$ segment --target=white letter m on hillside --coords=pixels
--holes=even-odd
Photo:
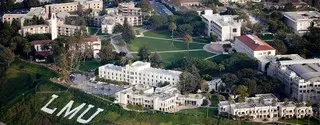
[[[60,116],[66,109],[65,115],[64,113],[64,117],[68,117],[66,116],[70,115],[69,119],[71,119],[83,108],[86,104],[87,103],[83,103],[77,107],[71,110],[72,106],[74,101],[72,100],[66,105],[65,106],[57,115],[58,116]]]

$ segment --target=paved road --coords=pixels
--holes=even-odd
[[[114,47],[115,48],[117,53],[123,52],[126,53],[126,57],[127,59],[131,59],[135,58],[133,56],[128,49],[127,46],[118,46],[117,44],[121,42],[122,40],[121,36],[122,35],[118,34],[111,37],[111,42]]]
[[[165,16],[169,15],[173,15],[173,13],[161,3],[159,2],[155,2],[154,4],[156,12],[160,15]]]
[[[72,74],[75,78],[72,82],[74,83],[70,86],[72,87],[80,89],[83,91],[93,94],[113,95],[117,92],[123,90],[123,88],[112,84],[98,84],[103,82],[94,83],[90,82],[90,78],[84,75],[80,74]]]

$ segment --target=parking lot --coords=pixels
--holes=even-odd
[[[165,16],[169,15],[173,15],[173,13],[161,3],[160,2],[156,2],[154,3],[156,12],[160,15]]]
[[[124,89],[123,88],[119,86],[113,84],[109,84],[101,82],[96,82],[96,83],[91,81],[89,77],[83,74],[78,73],[74,73],[70,75],[72,83],[74,84],[70,85],[75,88],[77,88],[89,93],[94,94],[98,94],[109,95],[113,96],[115,93],[120,91]]]

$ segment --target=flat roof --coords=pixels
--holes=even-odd
[[[32,18],[34,15],[37,16],[45,15],[46,13],[45,12],[45,8],[41,7],[35,7],[31,8],[29,12],[28,12],[26,16],[29,18]]]
[[[227,15],[211,14],[205,14],[201,16],[209,21],[213,21],[219,25],[222,26],[236,25],[241,24],[241,22],[234,19],[235,18],[239,16],[237,15]]]
[[[293,12],[282,12],[285,17],[290,18],[290,19],[295,21],[300,20],[308,20],[319,19],[320,15],[320,13],[316,11],[297,11]]]

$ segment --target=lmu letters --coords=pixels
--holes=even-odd
[[[69,119],[72,119],[86,104],[87,103],[83,103],[77,107],[76,107],[73,109],[71,109],[74,101],[72,100],[67,104],[58,112],[56,116],[59,116],[64,113],[63,117],[65,117],[69,116],[68,120]],[[90,109],[94,107],[93,105],[89,104],[84,112],[82,112],[82,114],[78,116],[77,121],[77,122],[82,123],[84,124],[89,122],[97,115],[105,109],[98,108],[97,111],[86,120],[82,118]],[[57,109],[58,108],[54,108],[52,109],[48,108],[49,105],[57,98],[58,98],[58,95],[53,94],[51,100],[45,105],[41,108],[41,110],[49,114],[53,114]]]

